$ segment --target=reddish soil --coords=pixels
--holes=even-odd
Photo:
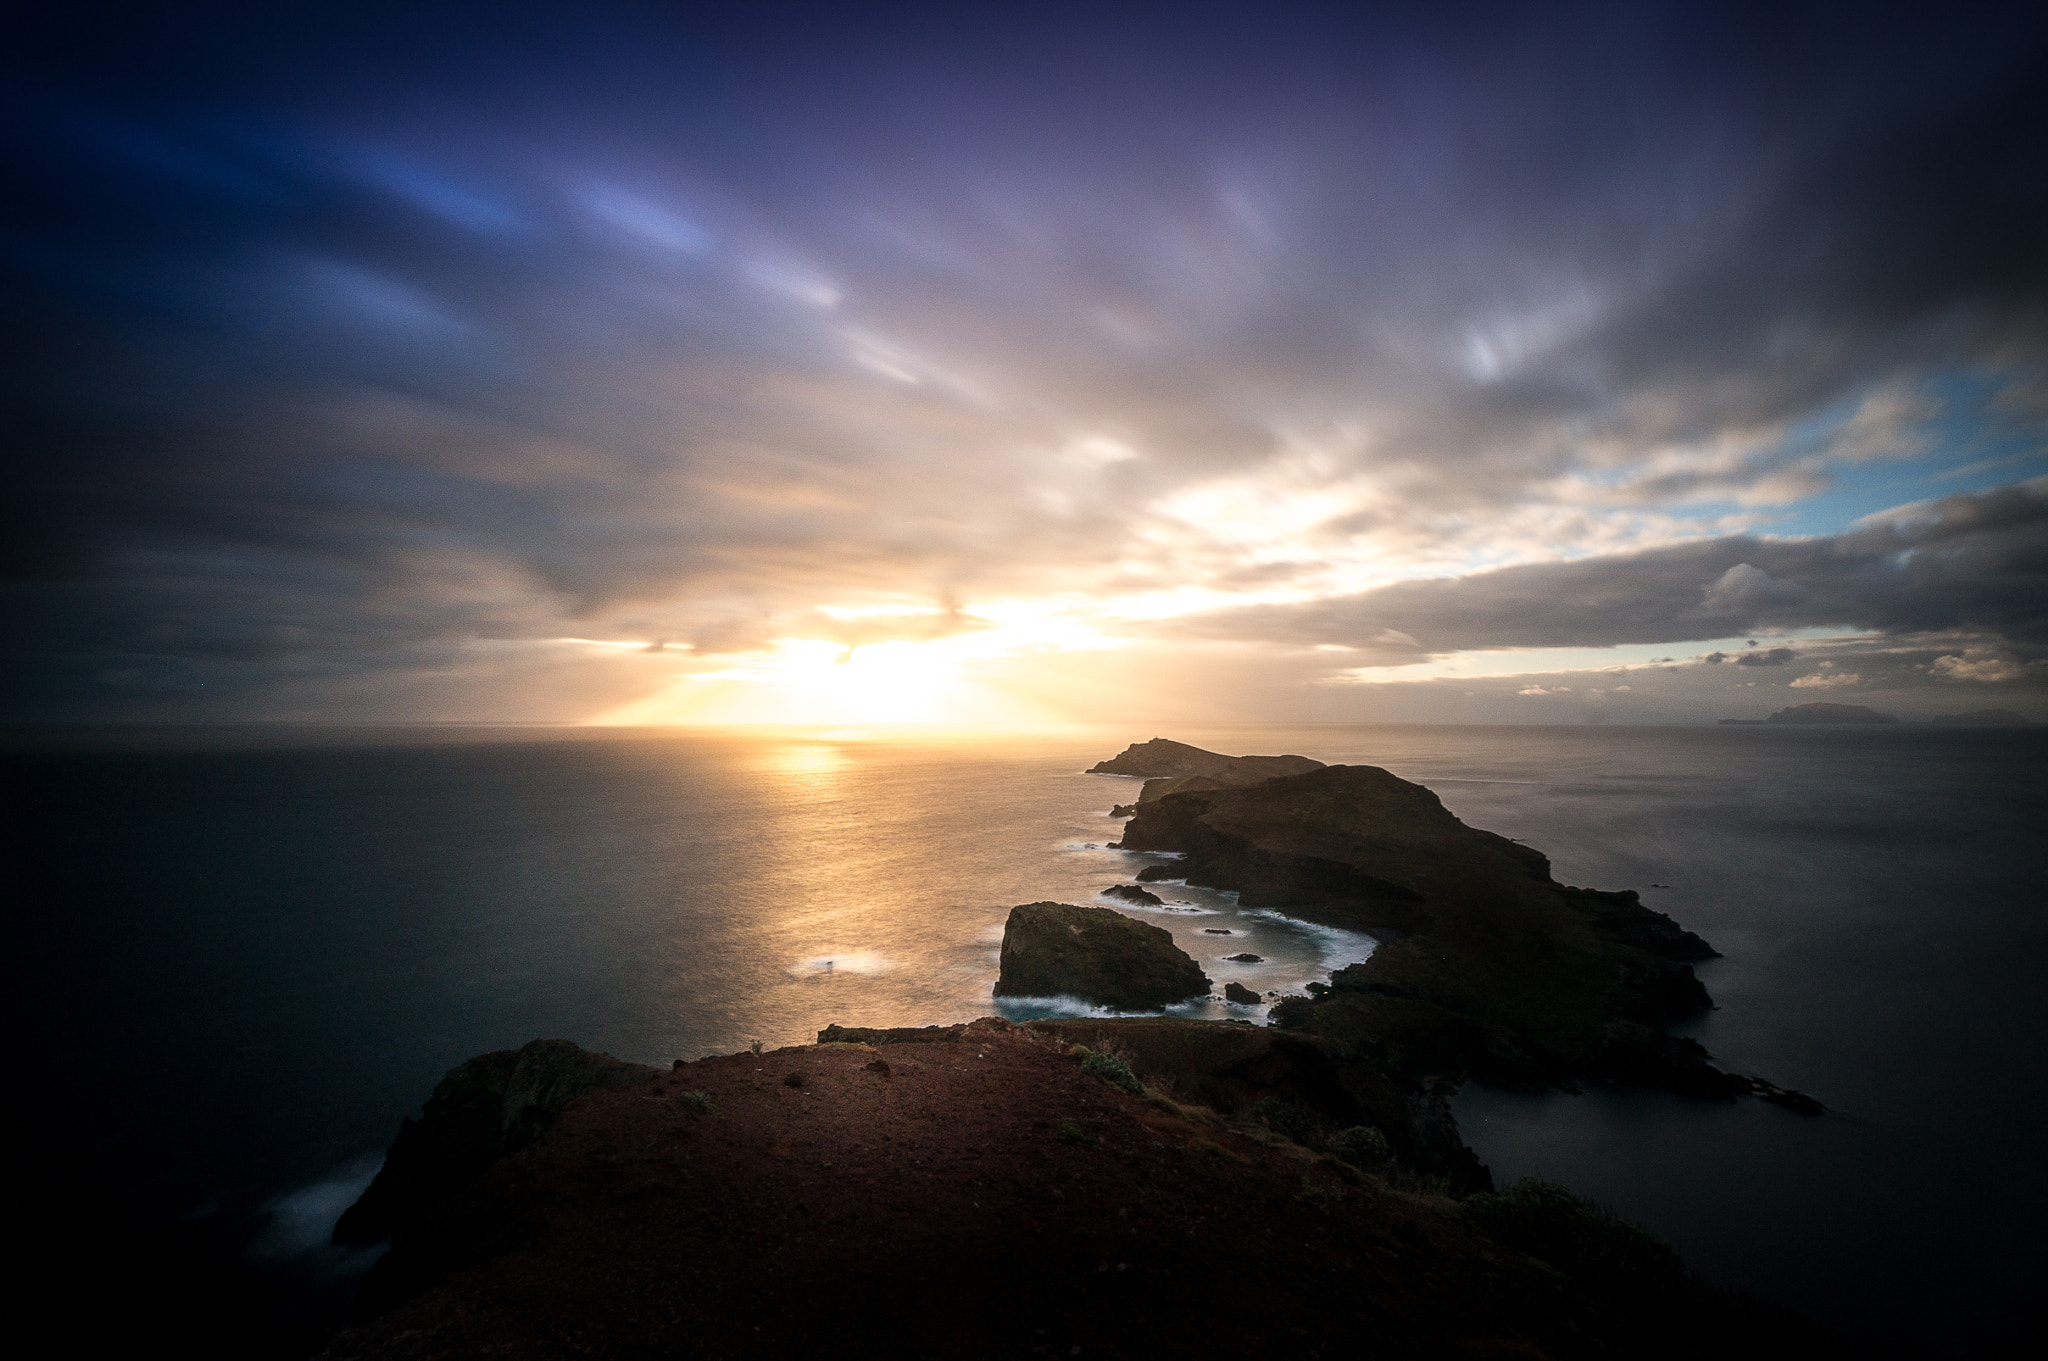
[[[379,1287],[440,1282],[334,1339],[328,1358],[896,1355],[906,1357],[1520,1357],[1711,1355],[1680,1329],[1646,1339],[1642,1325],[1537,1261],[1493,1247],[1439,1197],[1399,1191],[1329,1160],[1087,1076],[1060,1041],[987,1020],[949,1042],[829,1045],[702,1059],[645,1086],[579,1097],[538,1144],[502,1161],[401,1245]],[[710,1094],[709,1112],[681,1099],[690,1090]]]

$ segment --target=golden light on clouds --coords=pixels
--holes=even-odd
[[[679,674],[658,692],[590,719],[596,725],[675,724],[803,725],[955,724],[1004,727],[1033,727],[1064,721],[1055,703],[1004,681],[985,665],[1019,646],[1015,637],[978,633],[926,641],[886,640],[856,646],[815,638],[781,638],[763,651],[732,658],[731,666]]]

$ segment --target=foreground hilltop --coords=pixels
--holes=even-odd
[[[1272,1131],[1141,1088],[1119,1061],[1071,1046],[1067,1030],[990,1021],[917,1031],[829,1031],[820,1045],[702,1059],[628,1087],[595,1086],[568,1104],[538,1141],[506,1157],[406,1228],[366,1286],[366,1317],[330,1344],[329,1361],[473,1357],[668,1356],[1154,1357],[1251,1355],[1421,1357],[1760,1356],[1781,1342],[1813,1355],[1801,1326],[1700,1287],[1668,1249],[1546,1187],[1454,1203],[1418,1181],[1310,1151]],[[1218,1026],[1255,1043],[1265,1032]]]

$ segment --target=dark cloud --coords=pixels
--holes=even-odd
[[[1954,496],[1839,535],[1789,540],[1734,536],[1637,553],[1507,568],[1460,577],[1406,582],[1346,598],[1232,610],[1176,621],[1175,627],[1203,636],[1357,647],[1391,662],[1461,650],[1525,647],[1591,647],[1695,640],[1839,625],[1901,633],[1971,630],[2034,643],[2048,642],[2048,483],[2036,482],[1985,493]],[[1415,640],[1404,656],[1387,645],[1392,630]]]
[[[2022,7],[1778,10],[1761,20],[1713,6],[1284,7],[1272,12],[801,6],[392,11],[374,6],[224,8],[167,17],[48,10],[17,35],[1,154],[18,204],[0,245],[9,344],[0,563],[10,707],[91,706],[100,692],[242,693],[304,675],[349,682],[506,665],[496,647],[574,634],[737,653],[793,631],[846,644],[958,636],[988,598],[1314,588],[1327,560],[1536,562],[1502,571],[1151,626],[1183,636],[1341,644],[1369,663],[1462,649],[1688,639],[1823,624],[2041,635],[2039,486],[1940,500],[1921,517],[1804,541],[1728,535],[1687,522],[1691,505],[1817,492],[1835,474],[1783,432],[1870,395],[1979,372],[2019,394],[2048,361],[2048,106],[2040,15]],[[1672,547],[1618,555],[1658,515]],[[2038,430],[2043,409],[2011,398],[1999,419]]]

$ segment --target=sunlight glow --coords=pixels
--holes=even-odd
[[[1029,647],[1011,631],[993,630],[921,642],[890,640],[850,647],[835,640],[780,638],[767,651],[741,656],[722,669],[683,673],[659,693],[620,707],[591,721],[599,725],[665,723],[772,724],[974,724],[1004,726],[1035,726],[1058,721],[1054,710],[977,669],[975,662]]]

